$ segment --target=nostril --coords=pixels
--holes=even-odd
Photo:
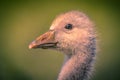
[[[45,40],[46,38],[47,37],[43,37],[42,39],[41,37],[41,41]]]

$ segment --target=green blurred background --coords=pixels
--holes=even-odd
[[[44,0],[36,1],[26,0],[6,0],[4,1],[0,1],[0,80],[56,80],[61,67],[61,66],[64,56],[59,52],[51,50],[44,50],[40,49],[30,50],[28,48],[29,43],[33,40],[38,36],[48,30],[50,26],[53,19],[59,14],[67,11],[74,10],[79,10],[85,13],[93,20],[96,25],[96,29],[98,33],[99,50],[98,51],[97,56],[97,60],[95,66],[95,71],[92,80],[120,80],[120,27],[120,17],[119,0],[117,1],[111,1],[89,0],[60,0],[56,1]]]

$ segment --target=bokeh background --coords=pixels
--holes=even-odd
[[[119,0],[117,1],[113,0],[115,1],[85,0],[57,0],[59,1],[43,0],[38,1],[32,0],[1,0],[0,3],[0,80],[56,80],[61,67],[61,66],[64,56],[59,52],[51,50],[47,50],[37,49],[29,50],[28,47],[29,43],[33,40],[38,36],[48,30],[50,26],[53,19],[59,14],[67,11],[74,10],[79,10],[85,13],[93,20],[96,25],[96,29],[98,33],[99,50],[98,51],[97,56],[97,60],[95,66],[95,71],[93,76],[91,80],[120,80],[120,17]]]

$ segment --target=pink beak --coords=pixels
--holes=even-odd
[[[50,48],[55,48],[57,43],[55,40],[55,32],[53,30],[49,30],[49,31],[45,33],[37,38],[36,37],[36,41],[35,39],[31,44],[30,42],[29,49],[34,48],[41,48],[45,49]]]

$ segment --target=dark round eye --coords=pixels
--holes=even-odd
[[[65,29],[67,29],[71,30],[73,26],[71,25],[73,24],[67,24],[65,27]]]

